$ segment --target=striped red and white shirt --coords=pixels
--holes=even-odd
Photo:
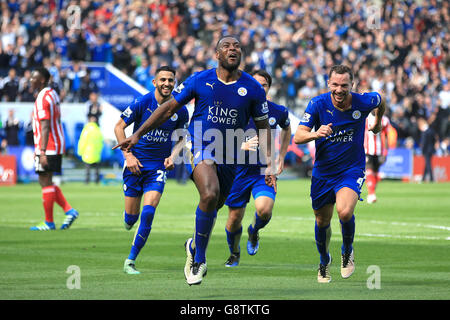
[[[375,116],[370,113],[366,120],[365,131],[364,146],[366,155],[383,156],[387,156],[388,147],[386,144],[387,139],[388,129],[390,125],[390,121],[387,117],[383,115],[381,123],[382,128],[379,134],[375,134],[371,131],[368,130],[369,125],[373,125],[375,121]]]
[[[60,102],[59,97],[56,91],[50,87],[46,87],[40,91],[36,99],[33,114],[33,127],[35,150],[36,155],[40,155],[41,145],[41,120],[49,120],[50,122],[49,136],[46,151],[46,155],[56,155],[63,154],[65,150],[65,143],[61,119]]]

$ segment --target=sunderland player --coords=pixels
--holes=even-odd
[[[258,160],[254,163],[248,163],[236,166],[236,175],[229,195],[225,203],[229,208],[229,215],[225,229],[230,255],[224,266],[231,267],[238,266],[240,258],[240,240],[242,233],[242,220],[245,213],[246,206],[252,195],[255,200],[255,206],[256,210],[252,224],[248,226],[247,231],[248,235],[247,248],[248,255],[255,255],[259,248],[259,230],[265,227],[269,222],[271,218],[276,194],[274,187],[266,185],[264,175],[260,174],[264,166]],[[276,162],[277,166],[277,176],[283,171],[284,165],[284,160],[291,137],[291,130],[290,126],[289,113],[286,107],[268,101],[269,111],[269,124],[274,131],[278,125],[281,129],[280,138],[280,151]],[[253,77],[261,84],[267,95],[272,82],[271,76],[263,69],[252,72]],[[257,136],[249,136],[247,141],[243,147],[245,150],[256,151],[257,140]],[[245,130],[254,129],[250,132],[256,133],[256,126],[251,119],[249,124]]]
[[[175,113],[166,121],[140,138],[135,147],[130,151],[123,151],[125,162],[123,174],[123,187],[125,198],[124,225],[127,230],[131,229],[140,216],[140,222],[135,234],[129,255],[124,264],[124,272],[128,274],[140,274],[135,265],[135,261],[140,251],[145,244],[150,233],[155,212],[163,192],[166,180],[166,169],[172,169],[174,165],[174,158],[181,150],[184,143],[182,130],[187,127],[189,115],[186,107],[182,107],[179,111]],[[175,70],[167,66],[162,66],[156,70],[154,81],[155,91],[148,93],[125,109],[115,127],[115,135],[119,143],[125,140],[125,128],[133,123],[135,132],[165,101],[170,100],[175,81]],[[182,132],[176,132],[180,138],[172,150],[172,133],[179,128]],[[140,212],[141,202],[143,202],[142,212]]]
[[[60,101],[57,92],[48,86],[50,75],[49,71],[44,68],[38,68],[31,73],[30,83],[33,90],[38,91],[33,113],[33,128],[35,151],[35,170],[38,175],[39,182],[42,189],[42,197],[45,216],[45,221],[39,225],[31,227],[30,230],[40,231],[55,230],[53,214],[54,201],[64,210],[66,217],[60,229],[68,229],[77,218],[79,214],[66,200],[60,188],[53,184],[53,173],[61,172],[62,156],[65,150],[65,143],[61,121]]]
[[[372,126],[375,120],[375,116],[372,111],[368,116],[366,120],[364,147],[366,156],[366,183],[368,191],[367,202],[370,204],[377,201],[375,190],[378,183],[381,179],[379,175],[379,167],[385,162],[388,150],[388,133],[390,122],[388,118],[383,115],[381,122],[382,129],[379,134],[375,134],[367,129]]]
[[[195,229],[193,237],[188,239],[185,245],[187,257],[184,271],[186,280],[189,285],[200,284],[207,272],[206,253],[208,243],[215,221],[218,209],[222,207],[231,187],[234,176],[234,166],[237,156],[236,144],[233,137],[237,129],[244,129],[250,118],[254,119],[257,128],[267,130],[260,130],[260,146],[266,155],[268,165],[266,179],[268,185],[276,185],[275,175],[271,174],[270,146],[270,127],[268,123],[268,109],[264,90],[258,82],[248,74],[238,69],[241,59],[241,46],[239,40],[231,35],[220,38],[216,46],[216,57],[219,67],[195,73],[174,90],[174,98],[165,103],[130,137],[116,146],[128,150],[134,146],[140,136],[153,129],[170,117],[184,104],[195,98],[195,105],[189,128],[192,157],[187,165],[200,196],[200,200],[195,215]]]
[[[331,235],[330,225],[335,203],[337,213],[340,221],[343,243],[341,247],[341,277],[347,278],[351,276],[355,268],[354,261],[353,242],[355,230],[355,222],[354,211],[364,182],[365,170],[364,138],[365,120],[371,111],[375,110],[375,121],[368,129],[377,134],[381,129],[381,120],[385,110],[385,102],[377,92],[373,92],[361,94],[350,92],[353,85],[353,73],[349,67],[342,65],[338,65],[331,68],[328,82],[329,92],[318,96],[311,99],[300,122],[294,137],[294,143],[301,144],[315,140],[316,154],[312,175],[311,192],[312,205],[315,216],[315,236],[317,249],[320,255],[320,261],[317,279],[319,283],[327,283],[331,281],[330,269],[331,257],[328,249]]]

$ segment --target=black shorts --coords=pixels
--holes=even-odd
[[[40,161],[40,156],[36,154],[35,159],[35,172],[39,174],[39,173],[52,172],[60,173],[61,172],[62,162],[62,155],[47,155],[48,165],[48,167],[44,168],[41,166]]]
[[[366,169],[372,169],[373,171],[378,172],[380,167],[382,163],[380,161],[380,156],[374,155],[366,155]]]

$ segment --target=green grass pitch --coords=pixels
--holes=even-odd
[[[383,180],[377,187],[378,203],[371,205],[360,201],[356,210],[355,258],[356,272],[348,279],[341,279],[339,270],[341,237],[337,215],[333,217],[330,251],[335,260],[331,269],[332,283],[319,285],[316,281],[318,258],[314,240],[314,222],[309,195],[309,180],[279,180],[277,198],[272,220],[260,234],[260,249],[257,255],[251,257],[245,252],[247,237],[245,231],[241,240],[241,262],[238,268],[224,268],[228,253],[224,229],[227,213],[226,206],[220,210],[207,252],[208,274],[200,286],[187,286],[183,273],[185,258],[183,243],[193,232],[195,210],[199,196],[192,182],[182,185],[169,180],[154,220],[151,234],[136,263],[141,275],[127,275],[123,273],[123,263],[128,254],[136,226],[130,232],[123,229],[123,193],[120,185],[100,186],[71,183],[63,184],[62,189],[68,200],[80,213],[79,219],[67,231],[36,232],[28,231],[29,227],[44,220],[40,187],[36,184],[0,187],[0,300],[40,299],[187,300],[283,300],[352,299],[373,300],[410,299],[433,300],[450,299],[450,184],[413,184]],[[78,266],[80,273],[80,289],[69,289],[71,273],[67,273],[69,266]],[[251,220],[254,210],[252,199],[243,222],[244,230]],[[55,223],[60,226],[64,218],[61,209],[55,205]],[[364,186],[363,199],[367,195]]]

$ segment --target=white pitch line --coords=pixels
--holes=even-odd
[[[436,240],[450,240],[450,237],[444,237],[446,238],[438,237],[425,236],[405,235],[399,235],[383,234],[357,233],[358,236],[376,237],[385,238],[409,239],[413,239]],[[440,230],[450,231],[450,227],[437,225],[432,225],[416,223],[398,222],[393,221],[391,222],[374,220],[370,220],[367,222],[374,224],[388,224],[398,226],[411,226],[423,228],[439,229]],[[314,218],[293,217],[289,219],[296,220],[310,220],[314,221]],[[286,231],[285,229],[281,232]]]
[[[397,222],[394,221],[390,222],[373,220],[369,220],[370,223],[379,224],[389,224],[399,226],[411,226],[429,228],[434,229],[438,229],[443,230],[450,231],[450,227],[445,226],[433,225],[426,225],[418,223]]]
[[[419,236],[398,235],[384,234],[379,234],[361,233],[357,233],[356,236],[376,237],[384,238],[388,238],[407,239],[411,239],[430,240],[450,240],[450,237],[444,238],[437,237]]]
[[[373,220],[368,220],[368,222],[375,224],[387,224],[399,226],[411,226],[420,227],[450,231],[450,227],[437,225],[432,225],[416,223],[400,222],[390,221],[392,222]],[[307,221],[314,221],[314,218],[294,217],[289,218],[292,220]],[[355,218],[358,218],[357,214]]]

